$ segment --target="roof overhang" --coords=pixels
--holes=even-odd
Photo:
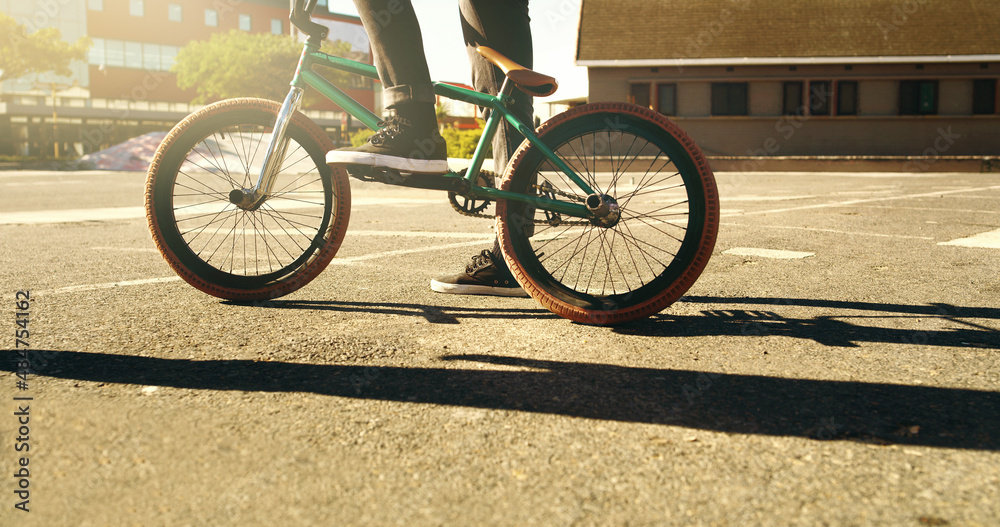
[[[961,63],[994,62],[1000,61],[1000,54],[983,54],[979,55],[933,55],[911,56],[854,56],[832,57],[731,57],[709,58],[651,59],[601,60],[576,60],[576,66],[593,67],[658,67],[713,66],[760,66],[785,65],[865,64],[937,63]]]

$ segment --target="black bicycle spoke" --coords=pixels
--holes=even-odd
[[[207,227],[219,221],[224,221],[229,216],[222,217],[223,214],[235,211],[239,209],[230,209],[225,208],[215,213],[210,213],[192,218],[186,218],[180,221],[186,222],[198,218],[208,216],[213,216],[212,220],[202,226],[200,231],[192,238],[188,240],[189,245],[202,234]],[[191,232],[192,232],[196,229],[189,229],[189,231],[181,232],[181,236],[185,236]]]
[[[629,227],[629,234],[622,233],[625,238],[635,242],[636,248],[647,255],[652,256],[652,253],[642,248],[643,245],[666,254],[673,258],[677,255],[657,245],[634,236]],[[654,257],[654,258],[661,266],[667,267],[667,265]]]
[[[293,260],[295,259],[295,255],[289,251],[285,244],[280,241],[274,233],[270,233],[272,237],[286,254]],[[262,214],[268,216],[277,223],[280,229],[280,223],[270,213],[270,211],[264,210],[260,210]],[[294,239],[286,234],[285,236],[289,239],[294,243]]]
[[[200,178],[195,177],[182,171],[177,174],[182,175],[201,186],[208,189],[209,193],[213,193],[217,192],[228,195],[228,192],[225,192],[208,185],[207,183]],[[175,180],[175,186],[181,186],[195,192],[200,192],[198,189],[185,185]],[[213,174],[213,176],[219,177],[218,176]],[[224,179],[220,177],[219,179]]]
[[[219,156],[217,157],[209,144],[205,140],[203,142],[211,155],[216,162],[211,164],[225,174],[226,178],[234,189],[238,187],[236,181],[231,176],[231,174],[225,162],[225,157],[221,146],[218,141],[215,141],[216,146],[219,150]],[[211,162],[200,152],[198,152],[205,160]],[[221,158],[221,165],[219,161]]]
[[[318,227],[302,223],[292,221],[284,217],[282,213],[266,205],[267,207],[267,213],[277,221],[280,219],[288,224],[301,236],[311,240],[312,237],[306,234],[299,229],[299,226],[312,230],[314,230]],[[278,222],[279,226],[280,228],[280,222]]]
[[[253,152],[250,154],[248,148],[248,159],[256,159],[261,148],[265,143],[264,139],[267,134],[265,127],[258,127],[259,131],[255,132],[255,138],[253,135],[249,138],[253,144]],[[261,170],[264,169],[262,165]],[[252,183],[251,179],[250,183]]]
[[[302,174],[297,178],[277,191],[271,192],[270,195],[272,197],[276,197],[298,191],[298,190],[310,185],[311,185],[321,181],[317,178],[309,181],[299,186],[292,189],[286,191],[285,189],[296,182],[310,174]],[[322,192],[322,190],[320,189],[312,192]]]
[[[635,218],[635,220],[652,229],[678,242],[683,242],[683,238],[679,238],[671,233],[668,232],[661,229],[656,225],[648,222],[644,219],[640,218]]]

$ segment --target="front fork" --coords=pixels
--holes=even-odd
[[[253,210],[260,206],[267,198],[272,190],[278,172],[284,159],[289,140],[286,136],[286,132],[293,115],[300,108],[304,89],[296,86],[292,86],[279,111],[274,125],[262,168],[255,187],[251,189],[234,189],[230,194],[230,202],[245,210]]]

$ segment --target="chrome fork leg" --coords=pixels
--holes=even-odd
[[[246,198],[255,206],[259,206],[272,190],[277,173],[283,161],[289,140],[286,136],[286,130],[294,112],[300,108],[304,89],[293,86],[286,97],[277,116],[262,168],[256,186],[248,192]]]

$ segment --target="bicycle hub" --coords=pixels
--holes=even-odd
[[[255,210],[261,204],[263,200],[259,200],[257,195],[253,190],[239,189],[232,189],[229,194],[229,201],[241,209],[246,210]]]
[[[591,194],[586,199],[586,206],[591,215],[589,218],[592,224],[601,227],[610,228],[617,224],[621,216],[621,211],[617,202],[613,197],[606,195]]]

